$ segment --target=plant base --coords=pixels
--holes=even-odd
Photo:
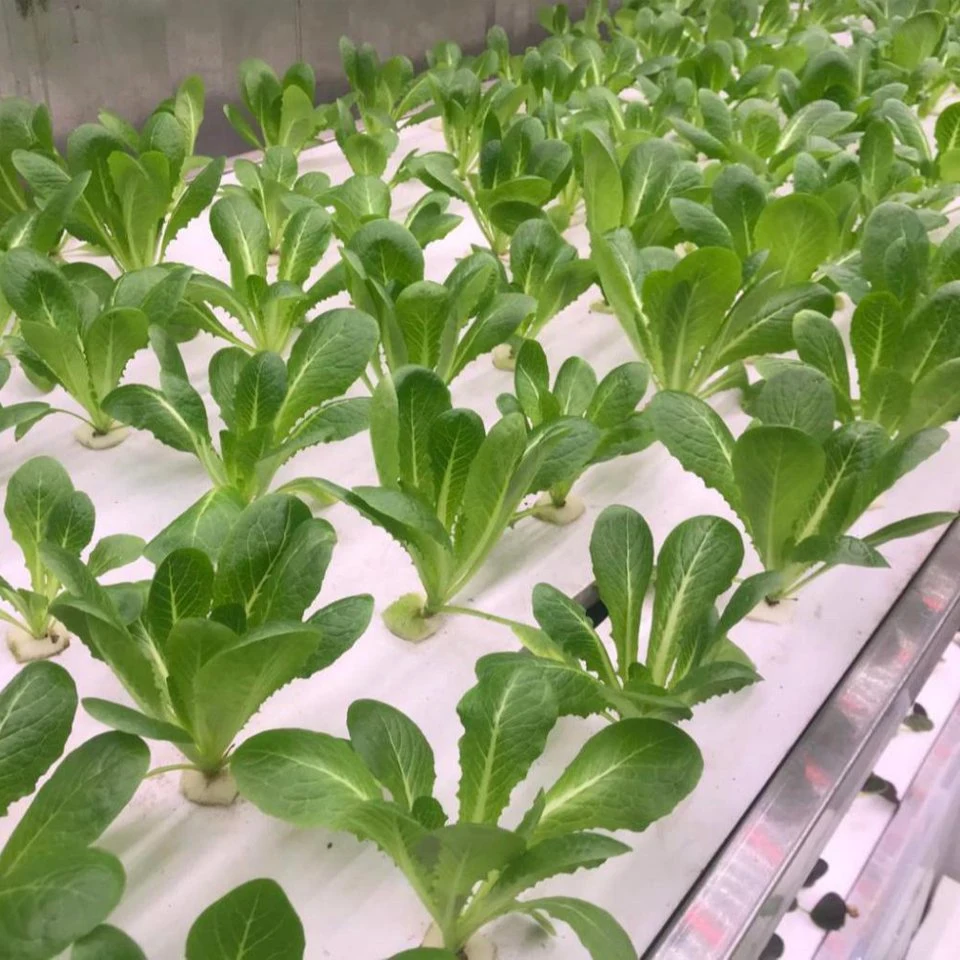
[[[37,638],[28,631],[20,627],[11,625],[7,628],[6,637],[7,646],[18,663],[24,663],[49,658],[60,653],[69,646],[70,638],[68,631],[59,621],[53,620],[48,630],[44,636]]]
[[[568,495],[563,505],[556,505],[552,500],[549,493],[543,493],[538,498],[534,506],[532,515],[537,519],[558,526],[563,526],[572,523],[582,516],[586,509],[584,501],[579,497],[572,494]]]
[[[496,369],[507,371],[514,371],[516,367],[516,356],[511,345],[506,343],[498,345],[494,348],[491,354],[493,365]]]
[[[425,617],[424,612],[425,598],[415,592],[401,596],[384,610],[382,617],[386,627],[396,636],[411,643],[420,643],[434,634],[441,627],[442,619],[438,616]]]
[[[797,605],[796,598],[789,597],[772,604],[765,600],[756,605],[751,612],[747,614],[746,619],[756,622],[765,623],[780,626],[786,625],[792,622]]]
[[[475,934],[467,943],[460,953],[464,960],[496,960],[497,954],[496,946],[487,938],[481,934]],[[444,946],[442,934],[434,923],[428,930],[421,945],[426,948],[443,948]]]
[[[82,424],[74,431],[74,436],[78,443],[91,450],[103,450],[112,448],[123,442],[130,432],[130,428],[125,426],[118,426],[103,434],[96,432],[90,424]]]
[[[204,806],[230,806],[239,794],[235,780],[229,770],[223,770],[211,777],[199,770],[184,770],[181,775],[180,788],[182,795],[193,803]]]

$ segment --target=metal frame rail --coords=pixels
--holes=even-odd
[[[960,521],[953,522],[908,585],[680,907],[644,956],[644,960],[756,960],[842,817],[960,625]]]

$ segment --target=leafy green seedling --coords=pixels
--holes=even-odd
[[[877,422],[892,436],[903,437],[926,428],[940,426],[960,416],[960,394],[955,387],[960,370],[960,280],[960,230],[949,234],[938,249],[931,246],[923,220],[917,211],[899,202],[884,202],[875,207],[865,221],[856,270],[862,290],[849,328],[860,396],[855,397],[845,344],[841,335],[830,320],[815,311],[802,310],[793,319],[793,338],[801,361],[820,371],[829,380],[836,394],[838,418],[844,423],[858,418]],[[777,372],[790,362],[778,359],[761,361],[762,372]]]
[[[43,254],[54,254],[60,249],[65,225],[90,178],[89,172],[82,172],[72,178],[68,175],[60,186],[50,185],[39,194],[34,192],[19,175],[17,160],[21,152],[32,153],[60,168],[66,167],[53,142],[50,118],[46,107],[18,97],[0,98],[0,129],[4,130],[0,150],[0,251],[25,245]],[[4,304],[0,300],[0,337],[4,335],[7,317]]]
[[[508,414],[486,432],[481,418],[471,410],[452,408],[449,390],[437,374],[423,367],[404,367],[391,378],[384,377],[374,393],[371,410],[370,436],[380,484],[347,490],[325,481],[322,487],[392,535],[410,555],[426,595],[407,594],[390,605],[383,614],[389,630],[405,640],[420,641],[431,635],[440,625],[439,613],[457,610],[447,605],[477,572],[506,529],[523,515],[517,511],[525,497],[549,487],[552,477],[566,474],[569,462],[580,462],[582,441],[592,427],[580,418],[566,417],[531,431],[522,414]]]
[[[349,741],[304,730],[275,730],[255,735],[238,749],[232,764],[242,794],[267,814],[301,826],[343,830],[377,844],[398,866],[433,919],[440,944],[456,956],[479,930],[501,916],[520,912],[552,932],[551,919],[570,925],[593,960],[634,960],[637,954],[628,936],[609,913],[585,901],[565,896],[519,899],[522,893],[547,878],[598,866],[630,848],[598,830],[642,830],[671,811],[695,787],[703,767],[700,752],[691,738],[673,725],[654,719],[629,719],[611,725],[588,740],[556,782],[538,795],[516,830],[498,826],[514,790],[543,752],[559,712],[553,688],[541,675],[523,664],[479,661],[479,682],[461,699],[458,709],[464,732],[460,742],[459,812],[452,823],[434,795],[434,754],[420,729],[403,712],[374,700],[355,701],[348,713]]]
[[[52,960],[76,943],[72,956],[78,960],[92,956],[85,947],[91,943],[116,943],[120,932],[104,934],[101,924],[119,903],[125,886],[125,873],[118,857],[93,845],[132,798],[148,769],[149,752],[143,741],[126,733],[111,732],[92,738],[66,756],[33,798],[0,853],[0,936],[5,956],[19,960]],[[76,694],[67,674],[54,664],[32,664],[0,694],[0,701],[11,695],[0,726],[0,784],[14,783],[18,792],[29,793],[39,774],[59,756],[72,722]],[[5,740],[12,752],[2,750]]]
[[[543,123],[535,117],[521,117],[502,127],[492,112],[484,125],[477,173],[471,173],[459,166],[455,154],[432,153],[408,155],[397,175],[398,179],[417,178],[431,189],[444,191],[469,205],[477,224],[493,252],[499,256],[506,253],[512,236],[520,225],[529,219],[545,217],[544,207],[557,196],[566,185],[573,172],[573,149],[564,141],[547,137]]]
[[[201,803],[228,803],[236,796],[226,771],[236,737],[272,693],[299,677],[308,677],[336,661],[366,629],[372,610],[372,597],[354,596],[334,602],[303,621],[304,614],[320,591],[337,537],[328,522],[312,517],[306,505],[292,496],[272,494],[254,503],[217,531],[218,551],[185,530],[167,534],[164,554],[150,583],[102,587],[88,566],[59,546],[48,543],[41,548],[42,558],[69,590],[54,604],[54,612],[117,676],[137,708],[94,698],[82,701],[87,712],[110,727],[175,744],[189,761],[173,768],[184,769],[183,790],[189,798]]]
[[[580,257],[576,247],[564,240],[559,231],[548,219],[530,219],[521,224],[514,232],[510,248],[509,263],[513,288],[536,299],[536,309],[521,325],[517,332],[518,336],[535,339],[550,320],[579,298],[597,280],[597,272],[591,260]]]
[[[83,422],[75,437],[86,446],[99,449],[115,445],[126,436],[103,406],[104,398],[117,386],[131,357],[148,344],[148,325],[158,323],[177,335],[192,335],[197,312],[182,298],[192,272],[189,267],[169,265],[151,267],[123,275],[117,280],[90,264],[68,264],[58,268],[49,258],[27,248],[17,248],[0,257],[0,289],[18,317],[15,335],[6,339],[23,368],[42,380],[62,387],[83,410],[81,414],[36,400],[0,408],[0,430],[14,428],[17,440],[49,414],[65,413]]]
[[[538,304],[531,296],[505,289],[501,265],[491,254],[479,250],[456,264],[444,284],[424,280],[424,258],[418,239],[409,229],[388,219],[365,223],[342,250],[345,281],[353,302],[378,320],[380,347],[372,361],[372,375],[375,382],[411,363],[432,369],[448,384],[473,360],[509,340],[535,312]]]
[[[698,516],[683,521],[668,534],[657,556],[655,577],[653,538],[643,516],[627,506],[610,506],[598,516],[589,545],[597,593],[610,622],[610,642],[603,638],[583,606],[548,584],[538,584],[533,591],[533,612],[540,631],[519,623],[511,626],[530,652],[492,655],[492,660],[514,660],[534,665],[554,687],[562,715],[612,714],[620,718],[653,716],[668,720],[689,719],[691,707],[713,697],[739,690],[761,679],[750,660],[727,636],[776,583],[775,575],[760,573],[742,581],[719,614],[715,604],[736,580],[744,556],[741,536],[730,522],[714,516]],[[653,586],[652,621],[641,660],[641,620],[647,595]]]
[[[845,564],[874,568],[889,566],[877,548],[887,542],[943,524],[953,518],[953,513],[928,513],[899,520],[859,539],[847,532],[877,497],[938,450],[948,435],[941,428],[928,428],[891,442],[881,425],[861,420],[835,427],[835,390],[819,371],[803,367],[786,369],[766,382],[750,409],[759,422],[735,439],[722,419],[703,400],[669,390],[655,396],[649,408],[658,437],[683,466],[721,494],[743,523],[764,569],[779,578],[765,593],[767,600],[775,603],[794,594],[806,583],[835,566]]]
[[[4,510],[12,539],[20,548],[29,577],[30,588],[16,588],[0,576],[0,599],[13,611],[12,615],[0,609],[0,618],[8,623],[7,644],[19,662],[56,655],[68,645],[69,638],[65,628],[52,615],[51,606],[61,590],[61,584],[54,572],[45,565],[40,550],[42,544],[49,542],[56,544],[72,556],[78,557],[91,541],[95,522],[94,508],[89,496],[75,489],[66,471],[57,461],[47,457],[35,457],[16,469],[8,482]],[[131,563],[141,555],[145,544],[141,538],[122,533],[103,537],[91,550],[87,562],[97,576]]]
[[[15,152],[13,163],[43,203],[81,174],[89,174],[89,180],[65,225],[72,235],[109,255],[121,270],[128,271],[150,266],[163,260],[170,243],[182,229],[205,210],[215,196],[224,168],[224,159],[206,160],[193,156],[197,132],[203,116],[204,90],[199,76],[185,79],[174,97],[159,104],[139,132],[122,119],[103,110],[99,124],[82,124],[67,137],[66,171],[54,161],[35,152]],[[186,175],[195,169],[197,173],[187,182]]]
[[[864,225],[859,269],[870,290],[856,305],[850,331],[860,393],[859,402],[853,401],[845,351],[839,333],[815,314],[803,313],[794,319],[794,337],[801,359],[824,372],[836,389],[841,417],[856,413],[881,424],[891,435],[903,437],[926,428],[941,425],[960,416],[957,380],[960,370],[960,268],[955,251],[960,248],[960,230],[949,234],[934,256],[922,220],[916,211],[899,203],[884,202],[875,208]]]
[[[297,156],[289,147],[268,147],[259,163],[239,157],[234,162],[234,172],[239,184],[226,184],[221,188],[223,195],[240,194],[253,201],[263,215],[269,234],[269,252],[277,255],[282,248],[284,229],[293,213],[302,208],[312,206],[312,202],[321,203],[330,188],[329,176],[321,172],[309,172],[299,176]]]
[[[828,316],[834,311],[834,293],[811,278],[834,252],[838,230],[835,214],[821,198],[798,194],[767,200],[758,180],[744,168],[728,167],[713,184],[713,210],[685,198],[669,198],[667,186],[649,187],[640,208],[650,196],[659,196],[657,209],[626,221],[634,223],[630,230],[603,219],[591,227],[592,254],[605,294],[635,349],[648,364],[658,387],[707,394],[744,381],[741,361],[755,355],[793,349],[791,320],[800,309],[814,309]],[[699,243],[699,248],[678,260],[672,248],[645,245],[637,239],[637,223],[657,225],[660,242],[672,243],[678,234]],[[654,177],[656,151],[640,146],[630,156],[643,152],[644,164]],[[631,205],[628,197],[639,188],[636,171],[627,179],[625,166],[624,183],[628,184],[624,209]]]
[[[382,178],[386,170],[390,158],[399,142],[395,123],[388,114],[368,114],[362,129],[358,128],[357,121],[352,109],[353,98],[348,96],[337,100],[337,119],[333,129],[337,143],[350,166],[355,176]]]
[[[104,400],[104,409],[118,421],[151,432],[161,443],[197,457],[217,490],[229,492],[241,502],[247,502],[267,492],[277,471],[296,454],[313,445],[344,439],[367,428],[370,398],[344,398],[344,394],[363,374],[377,344],[376,323],[360,311],[345,308],[326,312],[303,326],[286,361],[277,353],[265,351],[251,355],[238,347],[223,348],[210,359],[209,382],[225,428],[221,430],[215,447],[203,399],[189,382],[187,371],[174,341],[161,328],[151,327],[150,337],[160,364],[160,388],[128,383],[112,391]],[[305,486],[303,480],[292,483],[296,489]]]
[[[442,166],[447,178],[451,172],[463,183],[476,164],[485,140],[488,118],[492,118],[500,129],[512,119],[524,103],[526,92],[523,88],[502,80],[495,81],[485,89],[478,74],[467,66],[436,65],[428,74],[432,98],[442,120],[444,137],[448,153],[454,160],[452,167],[445,161]]]
[[[283,352],[297,327],[304,323],[307,313],[315,301],[304,287],[326,250],[332,237],[332,226],[329,214],[319,203],[301,194],[296,194],[296,208],[285,221],[281,232],[276,280],[268,280],[268,260],[271,250],[271,226],[259,204],[245,191],[234,191],[218,199],[209,212],[211,229],[230,266],[230,284],[205,274],[194,274],[187,293],[196,304],[205,305],[203,326],[207,331],[251,352],[259,350]],[[220,308],[240,323],[247,340],[237,337],[220,322],[211,308]]]
[[[0,102],[0,127],[4,132],[0,149],[0,237],[5,236],[10,222],[28,215],[31,205],[31,197],[19,177],[13,162],[13,155],[16,150],[36,151],[53,159],[57,158],[49,112],[45,104],[38,104],[21,97],[1,97]]]
[[[416,76],[412,62],[406,56],[393,56],[382,62],[373,46],[367,43],[355,45],[346,37],[340,37],[339,46],[342,66],[352,90],[351,102],[355,104],[363,122],[365,133],[375,133],[383,129],[391,129],[407,117],[407,123],[417,122],[421,118],[408,115],[426,106],[430,111],[431,88],[427,72]],[[348,154],[358,148],[361,140],[346,150]]]
[[[320,133],[331,125],[332,116],[330,108],[325,106],[315,107],[316,79],[314,70],[308,63],[298,62],[289,67],[281,81],[268,63],[253,57],[242,62],[239,68],[239,84],[241,98],[246,114],[234,104],[224,104],[224,112],[233,129],[249,144],[255,148],[265,150],[273,146],[289,147],[297,156],[304,148],[315,143]]]
[[[581,418],[587,428],[579,439],[580,457],[558,466],[565,472],[551,477],[545,493],[531,510],[532,515],[544,521],[562,525],[576,520],[584,511],[584,502],[570,492],[574,484],[590,466],[621,456],[639,452],[656,439],[648,418],[636,409],[647,389],[648,373],[644,364],[637,362],[623,364],[610,371],[599,383],[592,367],[579,357],[567,358],[558,372],[551,391],[548,363],[544,351],[536,341],[526,339],[518,353],[515,372],[514,393],[498,396],[497,405],[503,415],[521,413],[533,429],[571,418]]]
[[[84,172],[52,191],[42,206],[35,204],[32,196],[27,199],[28,206],[10,217],[0,228],[0,258],[5,251],[19,248],[32,250],[45,256],[54,255],[61,245],[66,223],[89,181],[89,173]],[[10,361],[7,355],[14,353],[9,338],[16,338],[18,322],[16,314],[0,291],[0,388],[10,373]],[[37,371],[24,366],[23,371],[32,384],[45,393],[54,385]],[[0,101],[0,129],[4,125],[3,101]],[[0,176],[2,176],[4,160],[0,155]]]
[[[423,239],[401,225],[385,220],[364,224],[342,252],[344,281],[354,303],[377,318],[381,333],[381,351],[373,366],[373,375],[378,381],[386,370],[394,371],[411,362],[434,369],[448,384],[479,356],[494,350],[494,363],[513,367],[513,349],[522,337],[535,337],[553,317],[576,300],[596,279],[591,261],[580,259],[574,246],[566,242],[548,220],[527,220],[517,230],[511,247],[509,280],[501,263],[487,250],[475,250],[457,263],[443,284],[424,280],[424,259],[419,247]],[[498,351],[505,351],[505,358],[498,358]]]

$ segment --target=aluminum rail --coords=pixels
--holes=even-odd
[[[756,960],[842,817],[960,625],[960,521],[955,521],[937,544],[695,886],[647,952],[643,960]]]
[[[857,908],[858,916],[824,938],[814,960],[847,960],[854,957],[870,960],[905,956],[923,914],[930,891],[942,872],[942,865],[953,848],[960,811],[960,709],[957,704],[942,728],[902,801],[846,899]]]

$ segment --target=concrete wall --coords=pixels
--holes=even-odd
[[[243,59],[256,55],[268,61],[281,73],[290,63],[304,58],[316,68],[319,99],[331,99],[344,90],[337,45],[341,35],[375,44],[383,56],[402,53],[420,62],[425,51],[440,40],[455,40],[468,51],[482,46],[488,27],[500,22],[520,49],[540,36],[535,12],[541,0],[0,0],[0,96],[17,95],[48,102],[60,138],[79,123],[96,119],[97,111],[104,106],[137,123],[189,73],[201,73],[207,85],[207,112],[199,148],[211,152],[233,152],[243,148],[222,116],[222,103],[235,100],[237,67]],[[583,8],[583,0],[573,0],[571,9]]]

